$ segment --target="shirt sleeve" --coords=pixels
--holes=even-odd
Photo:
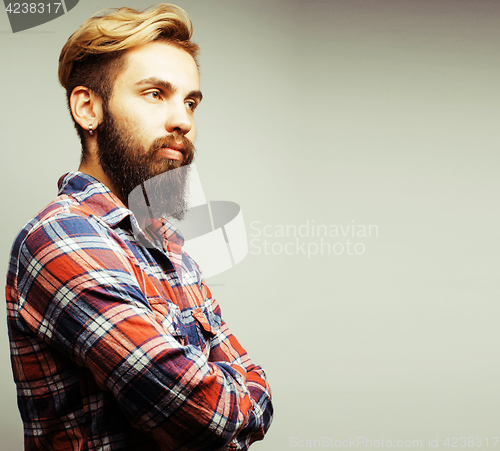
[[[272,413],[269,387],[261,368],[253,364],[235,338],[229,332],[224,322],[212,332],[209,356],[194,346],[184,345],[159,322],[147,299],[143,272],[135,265],[131,249],[110,229],[95,221],[72,214],[49,219],[31,232],[20,247],[17,287],[20,314],[32,331],[47,343],[67,355],[78,364],[89,368],[102,389],[111,391],[118,404],[133,426],[152,433],[159,445],[165,449],[192,450],[247,449],[251,442],[262,438],[270,424]],[[214,311],[219,311],[218,305],[210,297]]]
[[[237,368],[245,379],[245,384],[248,389],[252,406],[249,412],[246,424],[235,437],[227,449],[247,450],[252,442],[263,438],[270,425],[272,417],[271,392],[263,369],[253,363],[245,350],[240,344],[236,338],[229,330],[225,322],[221,319],[221,325],[213,331],[214,335],[211,341],[209,360],[215,362],[229,362]],[[202,289],[205,297],[211,305],[209,309],[220,319],[220,308],[216,300],[212,298],[210,291],[203,281]]]

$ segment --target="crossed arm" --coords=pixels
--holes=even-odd
[[[253,441],[261,439],[270,425],[272,414],[270,392],[263,370],[254,364],[221,319],[219,307],[203,284],[204,303],[196,308],[181,309],[158,290],[157,284],[143,271],[130,247],[113,231],[73,214],[66,214],[46,221],[30,233],[19,246],[17,283],[11,290],[11,299],[17,299],[19,317],[35,336],[48,346],[61,352],[77,364],[89,369],[100,388],[111,393],[132,426],[151,434],[162,449],[216,450],[221,449],[247,449]],[[194,330],[203,338],[200,346],[188,339]],[[33,370],[28,363],[20,361],[20,373]],[[174,297],[174,292],[168,292],[167,297]]]

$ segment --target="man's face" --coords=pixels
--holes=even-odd
[[[146,180],[192,161],[194,149],[193,143],[196,133],[193,112],[201,100],[198,71],[193,58],[183,50],[163,42],[153,42],[127,51],[125,68],[118,76],[108,105],[103,105],[104,116],[97,133],[98,157],[104,171],[120,194],[125,199],[134,188]],[[166,196],[170,205],[177,200],[183,205],[185,180],[173,177]],[[180,208],[171,206],[170,210]]]

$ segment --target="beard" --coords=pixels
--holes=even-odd
[[[128,200],[128,205],[138,220],[150,217],[157,219],[164,217],[170,217],[180,220],[184,217],[187,207],[187,180],[189,165],[193,160],[195,148],[192,142],[182,135],[176,134],[157,138],[147,150],[130,131],[116,121],[109,111],[104,106],[104,118],[99,127],[97,135],[97,156],[103,171],[111,181],[115,189],[122,200]],[[159,158],[157,152],[164,147],[179,149],[183,156],[182,161]]]

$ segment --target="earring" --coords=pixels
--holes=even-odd
[[[93,135],[93,126],[91,124],[88,126],[88,130],[90,135]]]

